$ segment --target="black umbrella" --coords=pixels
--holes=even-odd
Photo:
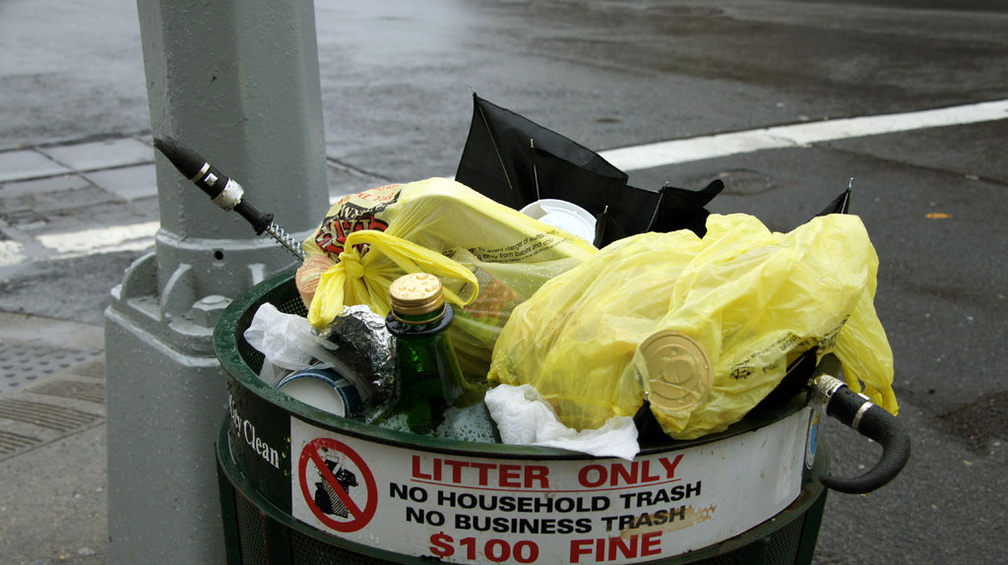
[[[631,186],[626,183],[600,175],[535,146],[531,153],[537,197],[558,199],[576,203],[597,218],[595,244],[601,247],[625,236],[648,231],[666,232],[681,229],[689,229],[702,236],[706,231],[705,225],[708,213],[704,206],[724,188],[720,180],[714,181],[701,191],[691,191],[666,185],[656,192]]]
[[[456,180],[499,202],[518,209],[537,199],[531,152],[533,145],[600,177],[626,185],[627,175],[606,161],[595,152],[551,130],[545,128],[520,115],[482,99],[473,93],[474,107],[471,125],[456,176]]]
[[[577,204],[598,218],[595,245],[602,246],[621,237],[647,231],[669,231],[688,228],[702,236],[705,232],[705,223],[708,213],[703,207],[724,188],[721,181],[715,181],[699,192],[666,186],[655,192],[627,185],[627,175],[593,151],[516,113],[493,104],[474,94],[474,111],[469,133],[455,178],[459,182],[503,204],[519,209],[539,199],[554,198]]]
[[[844,214],[848,213],[851,193],[851,185],[854,179],[851,179],[851,182],[846,190],[841,193],[820,212],[815,216],[823,216],[835,213]]]

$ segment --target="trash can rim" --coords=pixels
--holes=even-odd
[[[299,401],[282,393],[261,380],[238,351],[237,332],[240,319],[250,311],[265,302],[283,285],[292,285],[296,266],[292,266],[260,282],[232,301],[222,314],[214,329],[214,351],[228,377],[262,399],[317,427],[375,442],[408,447],[421,447],[427,450],[462,455],[528,459],[583,459],[588,456],[583,453],[548,447],[477,443],[445,438],[418,435],[379,427],[334,415]],[[805,406],[804,399],[798,397],[781,408],[750,415],[723,432],[712,434],[693,440],[677,440],[647,445],[642,442],[640,454],[644,455],[713,442],[757,429],[783,418]]]

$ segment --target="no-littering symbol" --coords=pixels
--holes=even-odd
[[[378,498],[376,482],[371,471],[363,459],[351,448],[338,440],[330,438],[318,438],[306,443],[299,460],[298,473],[301,490],[308,508],[326,526],[338,532],[354,532],[366,526],[374,516]]]

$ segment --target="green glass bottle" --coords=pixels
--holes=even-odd
[[[450,337],[446,332],[455,317],[451,305],[445,303],[440,280],[435,276],[424,273],[414,273],[398,278],[390,287],[391,312],[386,319],[388,330],[395,336],[397,365],[396,400],[390,414],[405,414],[406,424],[411,432],[428,435],[440,425],[449,406],[466,407],[482,399],[468,383],[461,372]]]

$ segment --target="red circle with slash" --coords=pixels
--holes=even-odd
[[[299,460],[299,480],[302,493],[310,510],[324,525],[339,532],[354,532],[366,526],[374,516],[378,498],[377,486],[373,474],[363,459],[351,448],[338,440],[330,438],[318,438],[305,445]],[[326,464],[320,452],[324,449],[338,453],[350,462],[363,480],[366,498],[363,507],[354,500]],[[309,491],[307,473],[310,465],[317,470],[321,478],[338,498],[350,516],[345,520],[340,520],[322,510]]]

